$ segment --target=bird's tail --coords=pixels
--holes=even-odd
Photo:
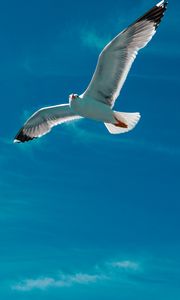
[[[140,113],[130,113],[118,112],[114,111],[114,116],[116,121],[117,122],[113,124],[111,123],[104,123],[108,130],[111,134],[118,134],[127,132],[131,130],[135,127],[138,122],[140,118]]]

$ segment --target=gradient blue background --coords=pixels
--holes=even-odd
[[[18,145],[12,144],[13,138],[25,120],[36,110],[42,107],[66,102],[70,93],[81,93],[86,88],[96,64],[98,54],[104,45],[125,27],[157,3],[153,0],[99,1],[64,1],[52,0],[10,1],[0,1],[0,96],[1,102],[0,151],[0,294],[3,300],[12,299],[24,300],[33,299],[87,299],[140,299],[180,299],[180,117],[179,77],[180,59],[180,1],[170,1],[167,13],[157,33],[149,45],[141,51],[135,62],[116,105],[116,110],[127,111],[141,111],[142,118],[136,129],[126,135],[110,136],[103,124],[83,120],[59,126],[53,129],[51,133],[38,140]]]

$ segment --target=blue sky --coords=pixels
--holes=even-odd
[[[116,105],[116,109],[122,111],[141,111],[142,119],[134,131],[123,135],[111,136],[102,124],[87,120],[82,120],[56,127],[47,135],[38,140],[17,146],[11,142],[25,120],[36,110],[42,107],[66,102],[70,93],[81,93],[86,88],[96,64],[98,54],[104,45],[119,32],[157,2],[153,0],[99,1],[84,2],[79,0],[72,2],[52,0],[48,1],[10,1],[1,1],[0,18],[1,37],[0,58],[1,135],[0,172],[0,274],[1,278],[0,293],[4,300],[15,299],[46,299],[104,299],[155,299],[180,299],[180,217],[180,193],[179,184],[180,180],[179,97],[179,64],[180,2],[170,1],[167,13],[157,33],[149,45],[141,51],[135,62]]]

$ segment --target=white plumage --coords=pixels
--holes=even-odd
[[[139,50],[147,45],[155,33],[158,26],[163,16],[167,6],[167,1],[163,0],[119,34],[108,44],[105,47],[100,54],[95,72],[89,85],[84,93],[79,96],[76,94],[71,94],[69,98],[69,104],[60,105],[43,108],[38,111],[30,117],[15,137],[15,142],[24,142],[41,136],[49,132],[52,127],[61,123],[84,117],[104,122],[109,132],[113,134],[126,132],[133,129],[136,125],[140,118],[140,113],[125,113],[113,111],[112,108],[118,96]]]

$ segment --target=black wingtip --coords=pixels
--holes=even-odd
[[[31,137],[24,133],[23,128],[21,128],[17,135],[16,135],[14,139],[14,143],[19,143],[23,142],[21,143],[27,142],[34,139],[36,137]]]
[[[167,0],[163,0],[165,1],[161,1],[158,3],[151,9],[145,14],[136,21],[137,22],[145,21],[146,20],[150,21],[154,23],[155,29],[158,27],[165,12],[167,8],[168,2]]]

